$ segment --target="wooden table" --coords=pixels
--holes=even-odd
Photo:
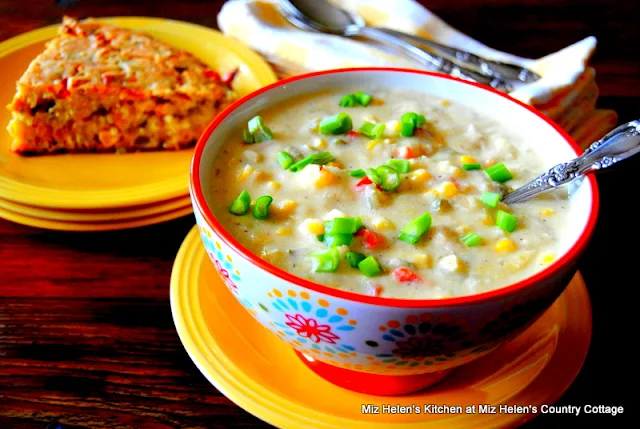
[[[0,429],[148,428],[256,428],[269,426],[240,409],[214,389],[191,363],[176,334],[169,309],[169,279],[174,256],[194,221],[191,216],[171,222],[134,230],[106,233],[66,233],[37,230],[0,220]],[[621,122],[640,117],[640,2],[628,0],[520,0],[478,0],[463,2],[432,0],[423,2],[452,25],[494,47],[524,56],[539,57],[593,34],[599,38],[599,48],[593,62],[598,73],[602,106],[618,110]],[[548,428],[563,424],[600,423],[616,429],[630,427],[631,401],[621,390],[631,384],[631,351],[637,336],[629,292],[638,287],[635,271],[638,229],[631,190],[640,162],[633,160],[598,178],[602,193],[601,217],[594,240],[581,265],[593,302],[594,327],[591,349],[583,370],[558,404],[565,405],[623,405],[626,411],[621,417],[542,415],[525,427]],[[215,27],[221,1],[186,0],[182,2],[163,0],[133,2],[129,0],[83,1],[65,10],[50,0],[0,0],[0,40],[59,21],[63,12],[79,17],[128,15],[169,17]]]

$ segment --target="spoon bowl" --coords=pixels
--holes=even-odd
[[[349,13],[341,9],[335,7],[325,0],[306,1],[286,0],[281,0],[282,10],[288,19],[297,21],[296,26],[310,30],[340,35],[349,34],[349,27],[364,27],[365,23],[360,17]]]

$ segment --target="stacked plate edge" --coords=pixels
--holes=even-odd
[[[188,215],[192,212],[188,189],[188,177],[192,150],[122,154],[64,154],[26,157],[10,152],[11,138],[6,130],[0,128],[0,218],[39,228],[75,231],[94,231],[123,229],[155,224]],[[188,23],[157,18],[131,17],[103,18],[121,27],[142,30],[161,40],[192,53],[222,73],[237,69],[239,73],[234,81],[234,89],[240,97],[276,81],[276,77],[272,69],[260,56],[238,42],[208,28]],[[15,84],[29,64],[44,48],[44,43],[57,35],[58,24],[25,33],[0,43],[0,67],[3,71],[3,78],[0,82],[0,105],[8,105],[15,92]],[[10,118],[8,110],[0,108],[0,127],[8,123]]]

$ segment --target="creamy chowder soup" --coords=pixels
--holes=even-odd
[[[498,201],[504,193],[529,181],[545,168],[532,148],[525,147],[513,136],[507,135],[496,121],[465,106],[411,91],[369,88],[364,92],[327,92],[301,97],[262,111],[220,149],[215,162],[212,194],[214,215],[240,243],[262,259],[290,273],[324,285],[369,295],[418,299],[451,297],[478,293],[506,286],[542,270],[569,247],[563,229],[571,210],[567,193],[559,191],[509,207]]]

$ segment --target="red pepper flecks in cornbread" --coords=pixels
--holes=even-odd
[[[17,84],[17,92],[9,107],[13,117],[8,128],[13,138],[12,151],[19,153],[40,154],[58,152],[96,152],[180,149],[193,145],[206,126],[233,98],[233,93],[217,72],[191,54],[173,47],[142,33],[91,20],[78,21],[65,17],[58,36],[47,44],[45,51],[32,62]]]

